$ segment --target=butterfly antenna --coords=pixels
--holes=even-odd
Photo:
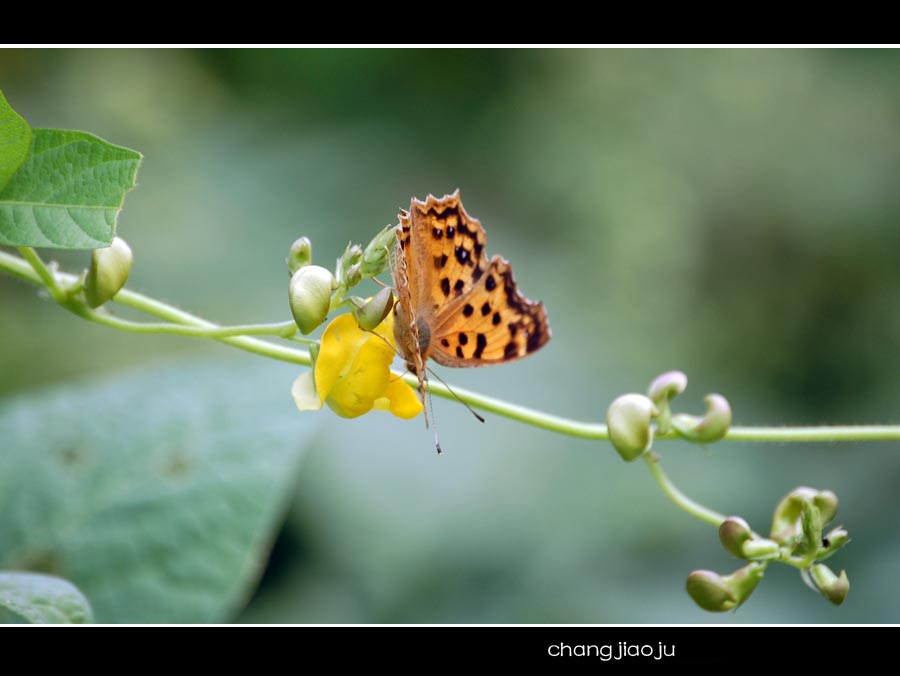
[[[423,382],[420,392],[420,397],[423,403],[423,407],[426,429],[430,427],[433,420],[434,420],[433,407],[430,394],[424,386]],[[398,349],[393,346],[387,338],[372,330],[364,330],[383,340],[393,351],[399,358],[404,359]],[[435,430],[436,444],[439,455],[443,454],[437,437],[437,433]],[[449,389],[449,387],[435,372],[430,372],[434,375]],[[476,414],[477,418],[483,422],[485,420]],[[427,383],[427,375],[424,381]],[[429,409],[432,411],[429,417]],[[426,400],[428,406],[425,408]],[[406,373],[410,373],[408,368]]]
[[[429,388],[427,391],[427,396],[428,410],[430,410],[431,418],[431,422],[434,429],[435,445],[437,453],[440,457],[443,454],[439,440],[437,424],[435,417],[434,418],[433,402]],[[426,427],[428,423],[427,413],[426,416]],[[427,376],[425,380],[427,381]]]
[[[431,369],[427,368],[428,373],[429,373],[436,378],[445,386],[452,396],[458,400],[462,404],[471,412],[476,419],[483,423],[485,422],[485,419],[466,402],[454,392],[447,382],[442,379],[438,374]],[[429,392],[429,398],[430,396],[430,390]]]

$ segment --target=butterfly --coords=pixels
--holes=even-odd
[[[467,214],[458,191],[439,199],[429,194],[425,202],[412,198],[409,211],[400,210],[395,250],[393,275],[397,298],[395,309],[394,336],[398,350],[410,371],[418,377],[420,398],[425,405],[426,362],[429,358],[446,367],[480,367],[512,361],[534,353],[550,340],[551,332],[543,303],[529,300],[520,293],[507,260],[498,255],[489,260],[485,254],[486,234],[480,222]]]

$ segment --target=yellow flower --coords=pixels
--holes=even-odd
[[[325,402],[339,415],[346,418],[355,418],[375,408],[386,410],[398,417],[408,419],[415,417],[422,411],[422,405],[414,390],[396,374],[390,371],[395,349],[384,340],[393,340],[393,316],[392,312],[372,333],[361,329],[351,314],[340,315],[328,325],[323,335],[313,371],[303,373],[294,381],[292,395],[299,411],[320,410]]]

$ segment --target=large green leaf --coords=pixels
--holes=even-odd
[[[30,146],[32,134],[30,125],[10,107],[0,90],[0,191],[2,191],[25,159]]]
[[[93,619],[91,608],[83,594],[73,585],[65,580],[51,576],[21,572],[0,572],[0,607],[4,607],[12,615],[32,623],[90,623]]]
[[[229,621],[246,600],[260,574],[291,494],[302,453],[320,416],[298,415],[289,395],[292,370],[280,365],[238,370],[230,363],[200,366],[184,364],[138,372],[93,385],[66,386],[0,404],[0,569],[42,571],[70,579],[90,599],[98,622],[220,622]]]
[[[141,160],[141,153],[114,145],[84,132],[35,128],[27,157],[0,193],[0,245],[88,249],[108,246],[115,234],[116,221],[126,193],[135,186],[135,176]]]

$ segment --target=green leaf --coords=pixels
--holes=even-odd
[[[0,605],[13,614],[31,623],[93,623],[93,617],[90,605],[82,593],[68,581],[56,577],[22,572],[0,572]]]
[[[90,599],[98,622],[225,622],[233,618],[255,586],[285,512],[305,447],[320,416],[297,414],[289,393],[293,370],[280,365],[237,370],[232,362],[201,366],[189,363],[137,372],[92,385],[66,386],[0,403],[0,568],[49,572],[72,581]]]
[[[0,191],[2,191],[25,159],[30,146],[32,134],[31,129],[27,122],[13,110],[6,100],[1,90],[0,93]]]
[[[126,193],[134,187],[136,173],[141,160],[141,153],[114,145],[84,132],[35,128],[27,157],[0,193],[0,245],[90,249],[108,246],[115,235],[116,221]]]

